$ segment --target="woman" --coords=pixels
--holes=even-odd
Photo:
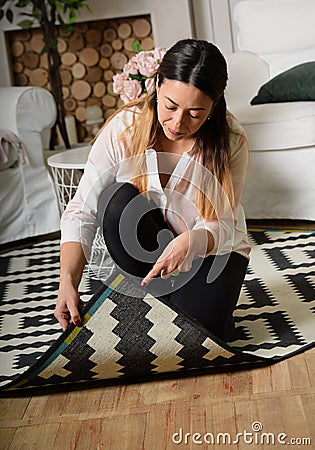
[[[214,45],[205,41],[188,39],[178,42],[166,52],[158,69],[156,87],[153,92],[124,106],[105,124],[92,147],[85,171],[74,199],[70,201],[62,219],[61,269],[59,290],[55,316],[65,330],[71,321],[80,326],[80,305],[78,287],[98,222],[102,227],[107,248],[116,264],[141,287],[155,295],[164,296],[167,301],[201,323],[217,336],[227,338],[233,327],[232,314],[238,299],[248,263],[249,251],[244,213],[240,203],[243,185],[248,163],[248,148],[244,131],[237,121],[226,109],[224,94],[227,81],[227,69],[224,57]]]

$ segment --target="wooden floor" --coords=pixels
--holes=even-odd
[[[131,450],[198,449],[221,449],[228,448],[241,449],[292,449],[294,439],[296,449],[315,448],[315,348],[271,366],[235,372],[178,378],[127,385],[100,386],[90,389],[37,395],[33,396],[26,393],[18,398],[0,398],[0,449],[20,450],[24,449],[53,450],[96,450],[100,449],[121,450]],[[315,229],[315,223],[252,223],[248,226],[261,226]],[[210,442],[213,435],[216,444]]]

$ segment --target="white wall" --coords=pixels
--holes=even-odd
[[[238,50],[236,35],[236,26],[233,17],[234,6],[241,0],[192,0],[192,8],[195,25],[195,37],[199,39],[204,39],[215,43],[221,50],[225,54],[234,52]]]
[[[91,13],[83,9],[77,21],[88,21],[150,14],[155,45],[167,48],[180,39],[193,36],[193,30],[190,7],[190,0],[108,0],[89,0],[89,4],[91,9]],[[19,29],[15,24],[22,19],[16,16],[13,26],[4,20],[0,22],[0,86],[8,86],[12,84],[11,79],[8,60],[8,52],[6,47],[4,31],[15,29]]]

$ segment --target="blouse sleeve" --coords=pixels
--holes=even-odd
[[[234,199],[234,207],[230,209],[227,214],[210,221],[206,221],[201,218],[197,220],[194,229],[206,228],[212,235],[214,239],[214,247],[210,253],[215,254],[219,253],[221,254],[231,252],[234,244],[234,238],[235,230],[238,226],[238,217],[244,216],[239,214],[240,204],[242,194],[249,161],[249,148],[245,132],[239,123],[232,117],[230,140],[231,157],[230,158],[230,168],[232,180]],[[245,226],[242,223],[242,228]]]
[[[125,140],[119,138],[121,134],[127,126],[126,122],[122,116],[118,114],[108,123],[97,138],[92,147],[81,179],[76,193],[72,200],[68,203],[67,207],[61,218],[61,244],[68,242],[80,242],[87,250],[91,249],[97,226],[97,206],[99,197],[104,188],[114,182],[118,167],[119,161],[124,157],[125,151]]]

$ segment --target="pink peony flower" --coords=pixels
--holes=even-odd
[[[128,80],[128,76],[124,73],[120,73],[122,74],[117,74],[113,76],[113,91],[117,94],[122,94],[124,90],[124,82]]]
[[[159,48],[150,51],[141,51],[131,58],[125,65],[122,73],[118,74],[113,77],[113,89],[114,93],[118,94],[125,104],[135,99],[153,91],[154,91],[156,82],[156,74],[166,51],[165,49]]]
[[[158,66],[160,64],[166,52],[166,50],[162,48],[159,47],[159,48],[154,49],[154,59],[158,62]]]
[[[130,101],[135,99],[141,95],[142,93],[142,87],[140,83],[136,80],[132,80],[128,79],[124,82],[124,87],[123,91],[120,95],[124,103],[128,103]]]
[[[158,68],[158,65],[157,65],[152,52],[148,51],[143,51],[136,55],[137,57],[137,62],[138,68],[140,73],[146,77],[149,77],[154,76]]]
[[[147,78],[145,81],[145,86],[147,93],[153,92],[155,88],[156,81],[155,77],[151,78]]]
[[[125,65],[123,71],[127,76],[130,74],[137,75],[138,73],[138,67],[137,60],[136,56],[133,56]]]

